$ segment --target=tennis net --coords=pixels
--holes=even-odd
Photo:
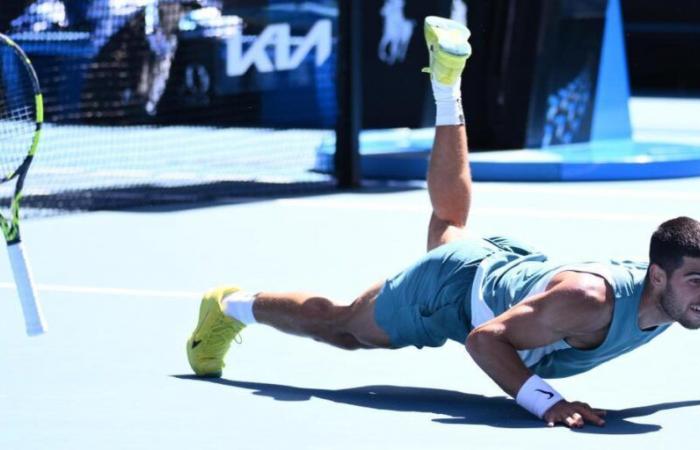
[[[27,52],[38,74],[45,101],[45,124],[36,158],[26,180],[22,204],[23,217],[52,214],[62,211],[126,208],[166,203],[206,201],[226,197],[297,194],[334,188],[334,177],[313,172],[315,152],[323,140],[334,137],[336,106],[335,90],[336,2],[289,2],[282,8],[268,1],[244,8],[226,6],[226,2],[133,0],[109,1],[10,0],[0,17],[0,30],[11,36]],[[0,185],[0,204],[7,205],[12,194],[12,185]]]

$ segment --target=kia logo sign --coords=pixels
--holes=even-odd
[[[243,75],[253,66],[260,72],[288,71],[297,68],[308,54],[315,48],[315,66],[320,66],[330,57],[332,45],[332,20],[324,19],[316,22],[306,36],[297,37],[291,35],[291,26],[286,23],[268,25],[259,36],[244,36],[240,34],[233,36],[227,40],[227,56],[226,75],[233,77]],[[250,41],[252,37],[253,43],[244,53],[243,46],[244,40]],[[267,50],[269,46],[275,50],[269,54]]]

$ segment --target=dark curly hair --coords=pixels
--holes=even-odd
[[[653,234],[651,238],[649,257],[650,264],[655,264],[661,267],[669,276],[678,268],[683,264],[683,257],[691,257],[700,258],[700,222],[691,218],[682,216],[669,220],[661,224]]]

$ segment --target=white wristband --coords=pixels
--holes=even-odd
[[[516,402],[521,406],[539,418],[543,418],[544,414],[555,404],[564,399],[561,395],[542,379],[536,375],[532,375],[523,385],[520,389],[516,397]]]

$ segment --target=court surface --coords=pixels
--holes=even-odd
[[[553,448],[686,448],[693,445],[700,409],[700,390],[698,386],[700,334],[675,326],[652,343],[583,375],[551,382],[568,398],[609,410],[606,427],[571,431],[563,427],[549,429],[510,400],[473,363],[462,346],[450,342],[441,349],[346,352],[259,326],[245,329],[242,345],[233,345],[222,380],[193,379],[185,355],[185,341],[195,324],[200,292],[221,283],[237,283],[249,290],[309,290],[347,303],[375,281],[394,274],[423,254],[430,207],[425,189],[366,190],[362,192],[220,204],[199,208],[77,214],[25,221],[22,232],[49,323],[49,335],[27,339],[7,260],[0,256],[0,378],[0,449],[263,449],[286,448],[298,449]],[[638,182],[545,184],[531,183],[476,183],[470,225],[475,234],[504,234],[522,239],[558,258],[577,261],[610,258],[645,259],[649,236],[659,222],[678,215],[700,216],[700,178]]]

